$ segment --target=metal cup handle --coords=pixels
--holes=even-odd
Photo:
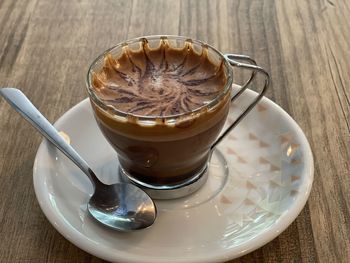
[[[256,98],[252,102],[233,122],[221,135],[213,144],[210,149],[212,153],[212,151],[226,136],[256,105],[260,101],[264,95],[270,83],[270,77],[268,73],[262,68],[256,65],[255,61],[249,57],[244,55],[230,54],[225,54],[224,56],[227,61],[232,65],[230,66],[246,69],[252,71],[250,78],[243,84],[238,92],[232,96],[231,101],[232,102],[238,98],[248,87],[249,85],[254,79],[257,73],[262,74],[265,78],[264,84],[262,89]],[[250,64],[241,63],[238,61],[244,61]]]

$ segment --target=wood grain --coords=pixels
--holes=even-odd
[[[20,87],[52,123],[73,105],[85,98],[84,81],[88,66],[95,56],[105,49],[128,38],[144,35],[157,34],[185,35],[208,42],[224,52],[242,53],[254,57],[272,76],[273,85],[267,95],[285,109],[299,124],[306,134],[313,150],[315,161],[315,180],[310,198],[305,208],[292,225],[277,238],[260,249],[232,262],[349,262],[350,258],[350,56],[350,2],[346,0],[285,1],[261,0],[194,0],[172,1],[151,0],[115,1],[110,0],[50,1],[32,0],[24,1],[2,0],[0,4],[0,85]],[[62,237],[50,224],[42,213],[36,200],[32,184],[32,169],[35,153],[42,138],[1,99],[0,104],[0,215],[0,262],[104,262],[77,248]]]

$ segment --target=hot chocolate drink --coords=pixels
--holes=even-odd
[[[126,173],[139,180],[146,183],[159,185],[177,183],[187,179],[205,168],[210,148],[223,126],[229,110],[230,92],[226,61],[205,45],[194,44],[190,41],[184,41],[180,44],[163,38],[151,44],[145,38],[137,42],[121,45],[118,49],[105,53],[99,64],[94,66],[90,75],[90,81],[92,97],[91,101],[98,124],[105,136],[118,153],[119,162]]]
[[[160,117],[173,115],[190,112],[206,104],[216,98],[219,93],[223,90],[226,83],[226,76],[221,64],[217,65],[213,64],[205,53],[199,54],[195,52],[190,44],[185,49],[177,49],[171,48],[166,42],[162,42],[159,48],[152,50],[146,44],[138,51],[133,51],[126,47],[122,55],[117,59],[113,58],[111,54],[106,55],[104,65],[102,70],[93,74],[93,86],[98,97],[105,103],[113,106],[119,110],[125,112],[145,116],[155,116]]]

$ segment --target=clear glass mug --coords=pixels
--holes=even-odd
[[[96,58],[89,68],[87,76],[87,89],[97,123],[105,137],[117,152],[120,165],[120,171],[135,183],[150,189],[176,189],[196,181],[205,173],[212,151],[215,147],[246,115],[261,99],[269,85],[269,75],[265,70],[256,65],[255,61],[246,56],[229,54],[224,55],[213,47],[200,41],[178,36],[149,36],[129,40],[112,47]],[[105,57],[109,54],[116,59],[121,58],[127,49],[135,52],[147,46],[150,50],[158,48],[165,43],[170,47],[179,51],[184,50],[190,45],[199,54],[204,51],[213,63],[222,64],[226,75],[226,82],[221,93],[207,104],[192,111],[164,117],[158,116],[142,116],[124,112],[104,102],[96,95],[92,81],[93,72],[102,70]],[[237,99],[247,88],[257,73],[261,73],[265,79],[262,90],[254,100],[226,130],[218,137],[225,122],[229,111],[230,103]],[[232,94],[233,71],[231,66],[250,70],[252,74],[248,80],[236,94]],[[250,64],[244,64],[237,61],[244,61]],[[175,195],[175,198],[185,194]],[[187,190],[186,195],[191,191]]]

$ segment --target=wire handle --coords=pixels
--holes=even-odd
[[[260,101],[264,95],[269,86],[270,82],[270,77],[268,73],[262,68],[256,65],[255,61],[249,57],[244,55],[230,54],[225,54],[224,57],[229,62],[231,66],[246,69],[252,71],[250,78],[243,84],[238,92],[231,98],[231,103],[235,100],[247,89],[249,85],[254,79],[257,73],[263,74],[265,81],[262,89],[258,95],[253,101],[233,122],[221,135],[213,144],[210,149],[212,151],[240,121],[244,119],[244,118],[256,105]],[[251,64],[242,63],[238,61],[245,61]]]

